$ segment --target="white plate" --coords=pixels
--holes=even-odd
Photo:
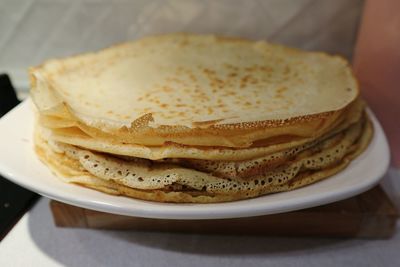
[[[31,103],[28,99],[2,118],[0,122],[0,173],[12,181],[20,185],[47,197],[70,204],[95,210],[124,215],[154,218],[177,219],[209,219],[243,217],[271,214],[296,210],[325,204],[347,198],[367,190],[376,184],[384,174],[388,167],[389,161],[389,150],[385,136],[376,118],[371,114],[375,130],[374,138],[366,151],[357,158],[343,171],[329,178],[311,185],[292,191],[273,194],[252,199],[226,203],[208,204],[182,204],[160,203],[145,201],[110,195],[75,185],[62,182],[49,171],[47,167],[40,162],[33,151],[32,135],[33,125],[33,115],[31,109]]]

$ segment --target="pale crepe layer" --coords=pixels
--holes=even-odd
[[[77,146],[91,150],[119,155],[143,158],[147,159],[158,160],[168,158],[177,158],[228,161],[239,161],[255,159],[267,156],[272,157],[276,157],[286,151],[299,151],[317,142],[321,139],[325,139],[357,122],[361,119],[364,107],[363,101],[358,100],[346,110],[345,114],[337,124],[333,124],[330,131],[321,136],[316,135],[312,138],[297,138],[287,137],[288,141],[281,138],[278,143],[266,144],[260,144],[249,148],[235,149],[220,147],[192,146],[187,146],[170,143],[160,146],[147,146],[122,143],[118,143],[113,140],[104,138],[92,137],[76,127],[59,128],[54,126],[55,124],[48,117],[39,115],[39,124],[47,127],[40,127],[44,132],[42,134],[49,138],[60,142]],[[286,152],[291,155],[294,152]]]
[[[102,51],[61,60],[53,60],[31,70],[32,88],[32,97],[41,114],[62,118],[64,125],[75,123],[91,136],[116,138],[122,142],[156,146],[164,145],[167,141],[189,145],[248,147],[258,140],[287,135],[308,138],[323,134],[342,116],[344,111],[358,96],[358,88],[347,62],[340,58],[318,53],[305,52],[272,44],[202,35],[171,34],[162,36],[149,37],[142,40],[113,47]]]
[[[171,184],[164,184],[162,188],[146,189],[131,188],[136,182],[122,180],[113,176],[107,176],[103,169],[98,173],[87,167],[98,160],[99,165],[107,166],[112,169],[114,163],[121,164],[129,164],[131,168],[138,170],[137,162],[132,165],[132,162],[121,161],[117,159],[109,158],[109,156],[95,155],[89,152],[79,158],[75,156],[62,154],[68,152],[57,153],[57,148],[51,148],[41,139],[37,137],[37,150],[40,158],[55,170],[58,175],[64,176],[67,181],[79,184],[112,194],[124,195],[147,200],[174,202],[195,202],[200,203],[229,201],[252,197],[269,193],[291,190],[314,182],[336,173],[346,167],[351,160],[365,149],[372,135],[372,129],[369,122],[359,128],[360,138],[353,134],[357,131],[356,127],[346,133],[353,132],[346,137],[342,138],[341,142],[327,145],[324,149],[330,150],[340,147],[345,150],[340,159],[320,165],[316,165],[321,157],[324,150],[309,157],[300,157],[304,165],[309,167],[301,167],[302,170],[285,182],[282,175],[274,177],[274,181],[262,184],[262,178],[253,178],[251,186],[249,182],[231,181],[230,190],[224,190],[220,181],[210,184],[210,179],[220,179],[216,177],[205,179],[203,186],[198,176],[199,172],[188,169],[183,174],[188,176],[186,180],[190,184],[176,184],[177,179]],[[169,166],[164,169],[170,174],[179,172],[178,167],[173,168]],[[333,155],[329,152],[325,152],[324,162]],[[71,149],[69,155],[74,151],[78,154],[83,150]],[[88,155],[86,168],[83,159]],[[142,183],[147,179],[144,174]],[[126,166],[122,166],[121,173]],[[256,185],[255,180],[259,180]],[[139,160],[140,164],[144,163]],[[227,180],[224,180],[225,185]]]

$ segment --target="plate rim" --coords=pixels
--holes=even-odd
[[[144,203],[141,209],[139,204],[134,206],[119,205],[80,197],[73,199],[73,196],[65,196],[54,190],[49,185],[35,186],[26,175],[18,174],[18,171],[9,168],[6,163],[0,161],[0,173],[6,178],[19,185],[46,197],[75,206],[110,213],[129,216],[160,219],[198,220],[201,219],[217,219],[238,218],[267,215],[292,211],[318,206],[342,200],[366,191],[376,185],[382,178],[389,166],[390,160],[389,146],[385,135],[379,122],[370,109],[367,109],[374,127],[374,134],[370,144],[377,141],[381,146],[382,162],[374,168],[376,174],[374,178],[367,179],[362,183],[358,183],[356,187],[350,187],[330,192],[323,195],[317,193],[302,197],[300,203],[291,202],[287,200],[281,203],[274,203],[273,208],[258,202],[249,204],[253,208],[244,210],[235,208],[235,204],[239,203],[239,207],[246,202],[254,202],[255,199],[266,198],[271,195],[266,195],[247,200],[242,200],[231,202],[206,204],[186,203],[162,203],[128,198],[133,204]],[[13,117],[20,116],[25,116],[32,121],[33,114],[29,109],[32,103],[29,97],[0,119],[0,133],[3,124],[7,124]],[[78,187],[82,189],[93,191],[93,190],[64,182],[50,172],[50,175],[66,186]],[[301,188],[291,191],[278,193],[276,194],[283,194],[292,192],[303,189]],[[361,156],[367,153],[369,146],[356,160]],[[338,173],[343,175],[348,167]],[[32,136],[32,124],[29,130]],[[119,198],[127,198],[122,196],[112,196]],[[358,162],[353,161],[349,164],[357,164]],[[375,150],[368,153],[378,153]],[[47,168],[41,161],[42,167]],[[316,183],[303,188],[319,184]],[[97,192],[101,195],[106,193]],[[0,138],[0,146],[2,141]],[[106,194],[107,197],[111,196]]]

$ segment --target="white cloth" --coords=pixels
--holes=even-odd
[[[16,87],[25,90],[29,88],[27,72],[28,67],[40,64],[48,58],[62,57],[103,48],[115,43],[138,38],[145,35],[170,32],[189,32],[221,34],[268,40],[311,50],[320,50],[342,54],[348,57],[352,54],[356,31],[363,4],[362,0],[343,0],[327,1],[305,0],[248,0],[242,1],[216,0],[136,0],[132,1],[110,0],[59,0],[55,1],[43,0],[0,0],[0,72],[6,72],[10,74]]]

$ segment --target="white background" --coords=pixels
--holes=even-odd
[[[307,49],[322,50],[351,57],[363,0],[217,0],[71,0],[0,0],[0,72],[8,72],[12,77],[15,85],[21,89],[28,90],[27,68],[41,63],[48,58],[68,56],[73,54],[100,49],[115,43],[134,39],[144,35],[168,32],[186,32],[213,33],[246,37],[256,39],[265,39]]]

